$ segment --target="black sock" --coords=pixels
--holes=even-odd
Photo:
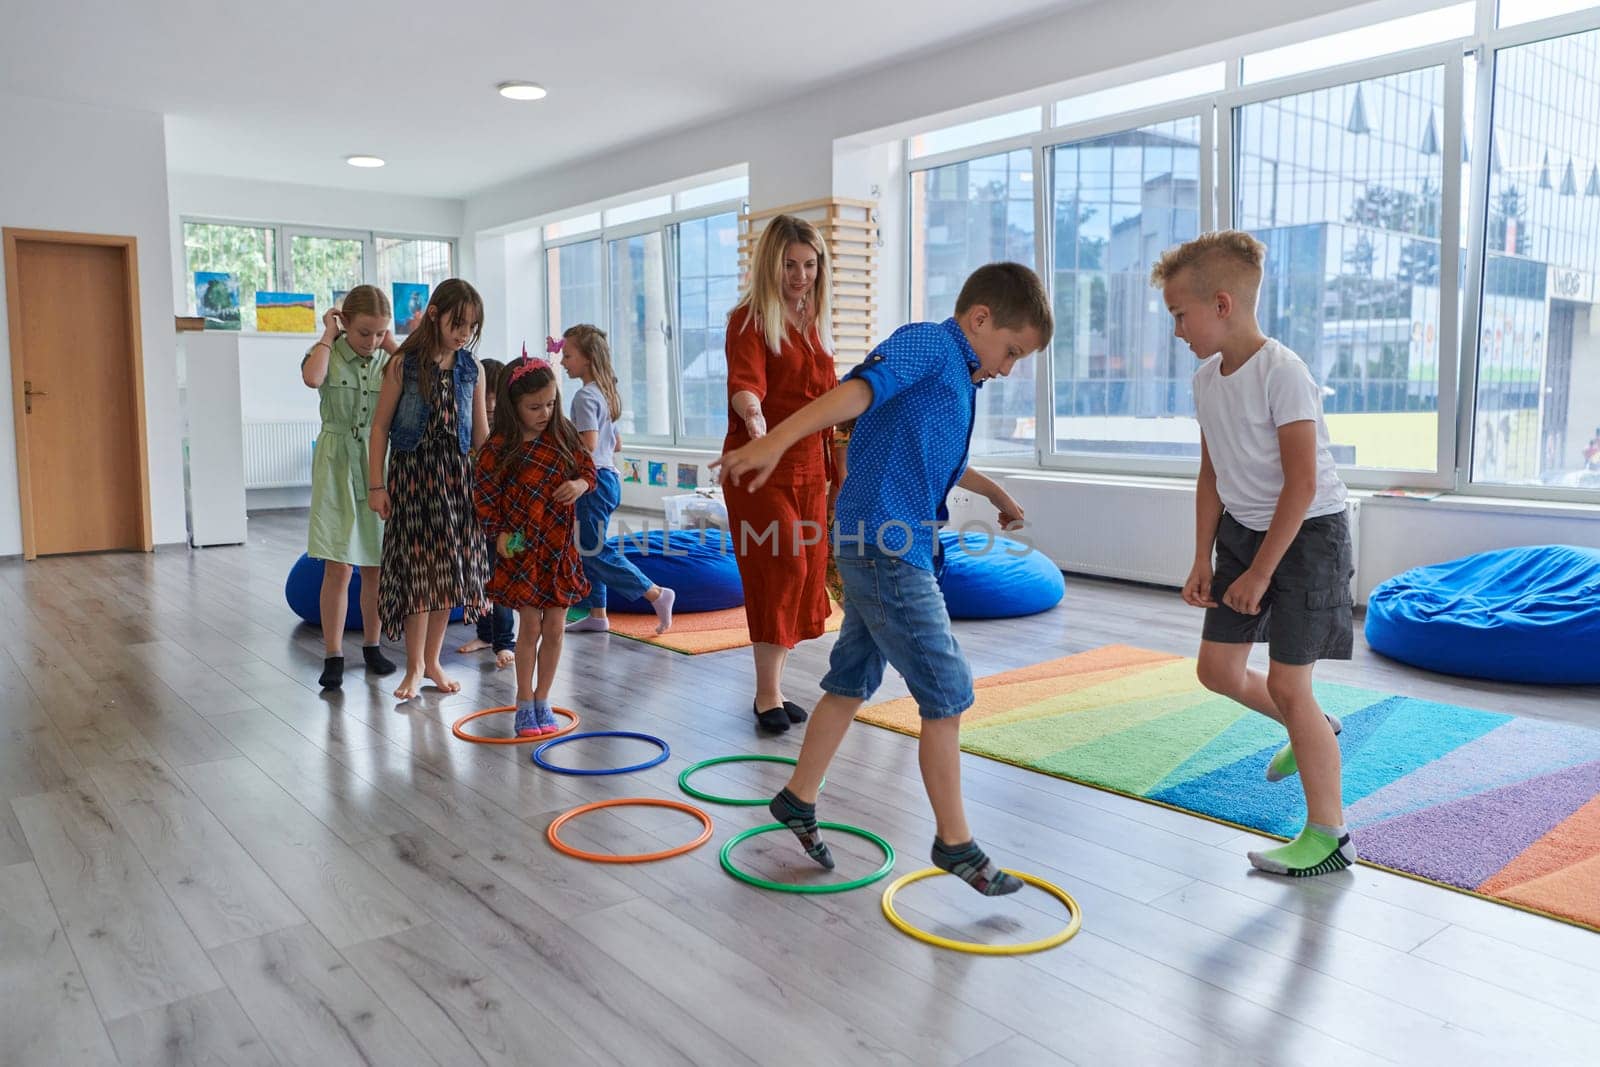
[[[319,680],[319,685],[325,689],[336,689],[341,687],[344,670],[344,656],[327,656],[324,661],[324,668]]]
[[[797,724],[805,722],[808,717],[807,711],[791,701],[786,700],[783,704],[783,709],[790,724]]]
[[[760,729],[767,732],[778,733],[785,732],[789,727],[789,719],[783,707],[778,707],[764,711],[753,703],[753,710]]]
[[[932,862],[938,867],[959,877],[986,896],[1006,895],[1020,890],[1024,884],[1020,879],[1000,869],[976,844],[975,840],[953,848],[936,838],[931,853]]]
[[[836,866],[828,845],[820,839],[818,824],[815,815],[815,805],[801,802],[788,788],[784,788],[769,804],[769,811],[775,819],[787,826],[797,837],[808,855],[826,869],[832,869]]]
[[[367,672],[375,675],[384,676],[392,673],[397,669],[394,663],[384,656],[379,645],[363,645],[363,655]]]

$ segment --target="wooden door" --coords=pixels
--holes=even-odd
[[[151,549],[135,245],[133,238],[7,230],[4,236],[21,513],[25,556],[123,549]]]

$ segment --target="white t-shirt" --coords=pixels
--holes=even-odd
[[[1241,367],[1230,375],[1223,375],[1221,353],[1202,362],[1192,381],[1198,422],[1216,475],[1218,493],[1227,512],[1242,525],[1257,532],[1267,531],[1285,485],[1277,429],[1290,423],[1307,420],[1315,421],[1317,440],[1316,494],[1304,517],[1313,518],[1343,511],[1347,493],[1330,450],[1330,438],[1323,416],[1321,391],[1304,361],[1278,341],[1271,339]]]

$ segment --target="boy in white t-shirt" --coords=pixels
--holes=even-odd
[[[1323,713],[1313,693],[1312,672],[1317,659],[1350,659],[1352,651],[1351,544],[1345,512],[1346,491],[1331,454],[1319,387],[1305,363],[1284,345],[1263,335],[1255,316],[1266,247],[1240,230],[1208,233],[1165,253],[1151,271],[1175,320],[1174,332],[1202,361],[1192,383],[1201,434],[1201,466],[1197,484],[1196,557],[1182,594],[1188,604],[1207,609],[1197,669],[1201,683],[1285,725],[1290,741],[1268,764],[1265,775],[1273,782],[1299,771],[1308,813],[1307,827],[1289,845],[1248,854],[1252,865],[1270,873],[1304,877],[1346,869],[1357,857],[1343,818],[1338,720]],[[1253,643],[1269,642],[1270,668],[1265,675],[1246,665]]]

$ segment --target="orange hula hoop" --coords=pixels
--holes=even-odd
[[[558,852],[574,858],[601,863],[641,863],[671,858],[694,850],[709,840],[713,832],[712,820],[704,811],[689,804],[675,800],[662,798],[614,798],[581,805],[562,814],[551,823],[547,831],[547,839]],[[579,815],[596,810],[622,806],[645,806],[662,807],[686,812],[695,816],[702,824],[702,832],[688,843],[656,852],[627,855],[602,854],[576,849],[560,840],[559,829],[568,821]]]
[[[452,735],[461,740],[482,744],[512,745],[538,743],[568,734],[577,729],[581,721],[577,713],[565,708],[552,706],[552,712],[571,720],[557,733],[526,737],[493,738],[466,732],[462,726],[476,719],[493,714],[515,712],[515,706],[500,706],[472,712],[456,720],[451,727]]]

